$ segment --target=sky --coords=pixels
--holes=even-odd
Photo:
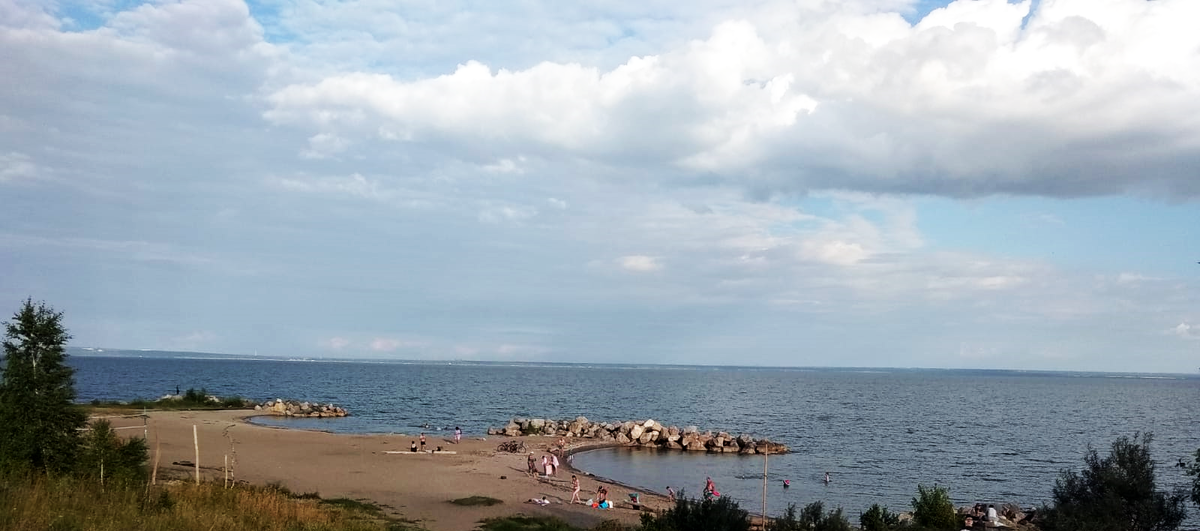
[[[232,0],[0,0],[0,308],[40,299],[63,312],[75,346],[315,357],[788,366],[975,368],[1195,373],[1200,364],[1200,139],[1200,5],[1196,0],[954,0],[712,0],[678,1]]]

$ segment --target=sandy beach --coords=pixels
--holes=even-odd
[[[409,453],[410,444],[419,434],[354,435],[265,427],[249,423],[252,411],[166,411],[149,413],[146,427],[152,465],[157,444],[161,450],[159,478],[190,478],[194,468],[175,464],[195,461],[192,426],[196,426],[200,450],[199,459],[202,479],[222,481],[226,454],[234,463],[235,479],[255,484],[278,483],[297,493],[315,492],[325,498],[351,498],[375,502],[396,516],[418,521],[432,531],[468,531],[481,519],[515,514],[554,515],[583,528],[611,518],[632,524],[638,522],[640,513],[627,503],[629,488],[605,482],[611,499],[617,502],[616,509],[602,510],[571,503],[571,473],[579,473],[582,499],[592,498],[601,481],[570,469],[564,461],[556,478],[531,478],[526,472],[526,454],[496,452],[496,446],[508,437],[465,437],[456,446],[451,437],[427,436],[429,450],[441,445],[448,453]],[[465,507],[449,504],[450,500],[478,495],[500,499],[504,503],[489,507]],[[142,436],[142,418],[110,418],[124,436]],[[540,461],[556,438],[527,436],[521,439]],[[654,509],[669,506],[664,496],[642,494],[643,503]],[[525,501],[545,496],[553,503],[543,507]]]

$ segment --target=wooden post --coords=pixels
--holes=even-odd
[[[767,480],[769,447],[764,447],[764,463],[763,486],[763,494],[762,517],[761,521],[762,529],[766,529],[767,496]]]
[[[152,473],[152,480],[151,485],[156,485],[156,480],[157,472],[161,456],[161,450],[159,436],[156,429],[156,439],[155,456],[154,465]]]
[[[224,460],[225,463],[224,468],[224,488],[228,488],[229,478],[229,455],[225,453]]]
[[[197,426],[193,424],[193,430],[195,453],[195,482],[197,486],[200,484],[200,471],[199,458],[198,435]]]
[[[104,490],[104,462],[103,457],[101,457],[100,464],[100,484],[102,488],[102,493]]]

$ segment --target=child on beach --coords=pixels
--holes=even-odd
[[[455,444],[459,444],[461,440],[462,432],[460,428],[456,426],[454,432],[454,436]]]
[[[413,452],[417,452],[418,450],[416,441],[411,441],[410,448],[412,453]]]
[[[577,503],[582,503],[579,497],[580,489],[580,484],[578,479],[576,475],[572,475],[572,480],[573,492],[571,502],[572,504]]]
[[[425,450],[426,444],[426,436],[424,432],[421,432],[419,436],[420,448],[421,450]]]

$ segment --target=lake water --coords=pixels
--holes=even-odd
[[[846,509],[853,522],[872,502],[907,511],[918,484],[947,486],[955,503],[1014,502],[1026,507],[1047,501],[1060,468],[1080,469],[1089,444],[1105,453],[1116,436],[1154,432],[1153,456],[1159,461],[1159,486],[1183,486],[1187,480],[1173,464],[1200,447],[1200,380],[1190,375],[1160,377],[999,371],[808,369],[623,366],[462,364],[116,358],[71,356],[80,400],[155,398],[179,388],[206,388],[211,394],[333,402],[348,408],[353,416],[341,419],[261,420],[268,424],[356,433],[416,433],[425,423],[446,431],[460,425],[466,436],[479,436],[515,416],[563,419],[583,415],[592,420],[615,421],[653,418],[665,424],[750,434],[789,444],[794,453],[769,457],[768,509],[774,514],[790,503],[801,505],[817,500]],[[576,468],[633,486],[661,492],[667,484],[697,496],[709,475],[724,495],[735,497],[754,513],[761,509],[763,457],[606,449],[573,455]],[[822,481],[826,470],[832,475],[829,485]]]

